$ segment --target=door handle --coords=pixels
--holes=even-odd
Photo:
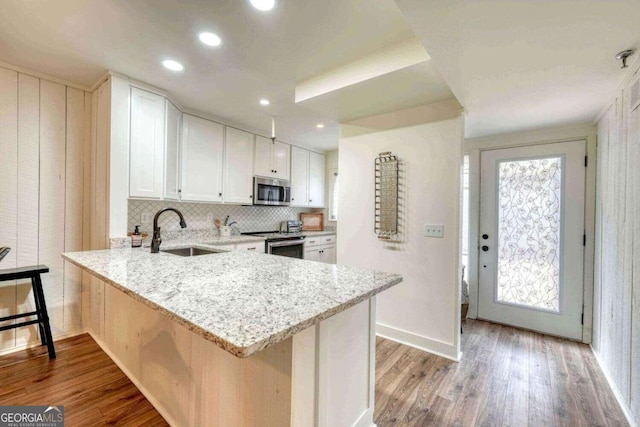
[[[489,250],[489,247],[485,245],[483,245],[481,249],[486,252],[487,251]]]
[[[486,240],[490,237],[486,234],[483,234],[482,237],[482,239]]]

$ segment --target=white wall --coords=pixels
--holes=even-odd
[[[86,242],[84,232],[88,225],[83,216],[88,190],[85,186],[89,161],[91,98],[89,94],[81,90],[5,68],[0,68],[0,169],[2,173],[0,184],[0,246],[8,246],[13,249],[0,264],[1,269],[45,263],[50,269],[50,273],[43,275],[43,285],[54,338],[76,333],[82,329],[81,308],[81,289],[82,275],[78,268],[62,261],[60,254],[66,251],[82,250]],[[34,310],[30,282],[0,282],[0,317]],[[37,324],[15,330],[0,332],[0,353],[39,343]]]
[[[390,126],[385,130],[366,129],[366,121],[359,120],[358,127],[342,125],[339,149],[339,165],[341,185],[339,199],[338,263],[365,268],[403,274],[403,283],[379,295],[377,315],[378,334],[454,359],[459,358],[459,288],[460,280],[459,245],[459,223],[463,120],[454,109],[450,119],[427,123],[429,115],[421,116],[423,123],[397,128]],[[392,151],[401,160],[400,195],[400,242],[394,243],[378,240],[374,232],[374,161],[378,153]],[[424,224],[445,224],[444,238],[426,238],[422,236]]]
[[[338,170],[339,151],[337,150],[326,151],[325,158],[325,207],[324,211],[325,219],[325,224],[332,227],[336,226],[338,222],[329,220],[330,215],[333,179],[333,172]]]
[[[629,95],[631,84],[639,80],[637,61],[634,77],[620,88],[605,114],[598,123],[598,165],[596,219],[596,239],[593,346],[596,355],[609,381],[632,422],[640,426],[640,174],[638,170],[640,163],[640,108],[631,111]]]

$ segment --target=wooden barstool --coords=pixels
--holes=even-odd
[[[45,265],[32,266],[0,270],[0,282],[4,281],[26,279],[31,279],[36,311],[20,314],[0,317],[0,322],[33,316],[37,316],[37,319],[0,327],[0,332],[6,330],[13,329],[38,323],[42,346],[46,345],[48,349],[49,359],[55,359],[56,356],[50,326],[40,274],[49,272],[49,268]]]

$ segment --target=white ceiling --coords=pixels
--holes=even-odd
[[[427,61],[412,66],[349,86],[340,90],[334,91],[303,101],[301,105],[326,114],[336,114],[339,122],[346,122],[361,118],[440,101],[453,98],[452,93],[438,72],[432,61]]]
[[[614,57],[617,52],[632,47],[640,47],[640,2],[636,0],[546,0],[512,1],[444,0],[396,0],[397,3],[449,86],[466,111],[465,130],[467,138],[582,122],[593,121],[613,94],[624,72]]]
[[[336,149],[338,140],[338,119],[344,117],[355,118],[361,114],[373,114],[414,105],[427,100],[453,96],[431,63],[398,71],[397,77],[374,78],[337,96],[332,108],[316,101],[296,105],[294,101],[296,82],[317,76],[415,36],[392,0],[277,0],[276,9],[265,13],[251,7],[248,0],[92,0],[62,0],[47,2],[27,0],[2,0],[0,11],[0,60],[89,87],[93,86],[108,69],[163,89],[185,107],[219,117],[227,121],[269,134],[271,113],[276,115],[277,135],[282,140],[321,149]],[[204,30],[214,31],[223,39],[223,45],[217,48],[206,47],[197,40],[197,34]],[[160,63],[164,58],[173,58],[183,63],[186,70],[177,74],[165,70]],[[270,99],[273,105],[265,108],[257,104],[262,97]],[[314,125],[324,122],[325,128],[320,130]],[[399,87],[396,95],[390,85]],[[430,87],[436,95],[427,94]]]
[[[338,121],[346,121],[450,98],[454,95],[467,110],[466,137],[474,137],[574,123],[592,121],[610,98],[623,73],[613,56],[620,50],[640,45],[640,3],[636,0],[522,0],[518,1],[474,0],[278,0],[275,10],[265,13],[253,9],[247,0],[62,0],[51,2],[28,0],[2,0],[0,11],[0,60],[90,87],[109,69],[166,90],[183,106],[268,135],[271,113],[277,117],[277,135],[282,140],[319,149],[334,149],[338,142]],[[326,78],[335,72],[417,36],[431,59],[295,103],[296,84]],[[222,36],[223,46],[208,49],[197,41],[198,31],[211,30]],[[184,63],[186,70],[176,75],[162,68],[160,61],[168,56]],[[263,96],[273,101],[267,109],[256,103]],[[321,121],[326,126],[321,131],[314,126]]]

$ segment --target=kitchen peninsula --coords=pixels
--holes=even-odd
[[[222,252],[217,246],[197,245],[202,248],[221,252],[192,257],[181,257],[168,253],[151,254],[148,249],[120,249],[67,253],[62,257],[93,275],[86,316],[98,320],[88,323],[93,337],[172,425],[243,426],[373,426],[373,400],[375,357],[375,295],[403,281],[398,275],[243,251]]]

